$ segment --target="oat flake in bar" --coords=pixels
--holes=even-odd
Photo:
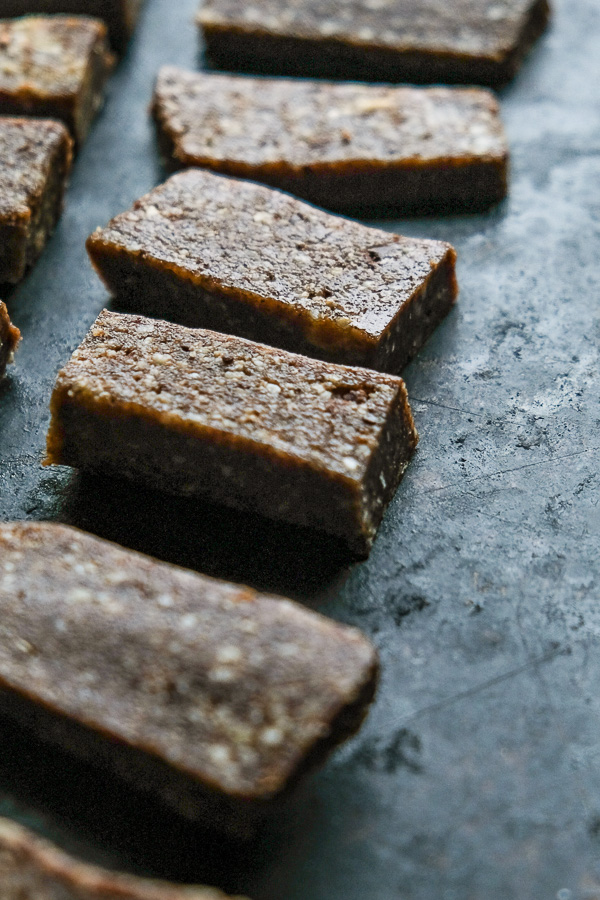
[[[2,0],[0,7],[1,14],[6,17],[24,16],[29,14],[48,15],[61,14],[78,15],[102,19],[107,25],[112,45],[119,50],[124,49],[136,26],[143,0]]]
[[[359,555],[368,552],[384,512],[413,453],[418,440],[402,379],[372,371],[329,364],[231,336],[104,310],[57,380],[51,401],[52,419],[48,436],[48,462],[122,476],[180,495],[203,495],[212,500],[286,522],[319,529],[343,539]]]
[[[243,900],[243,898],[228,898],[219,890],[207,887],[186,886],[142,878],[110,871],[78,861],[52,844],[11,820],[0,818],[0,895],[3,900]]]
[[[550,15],[549,0],[368,0],[286,0],[285,4],[277,0],[202,0],[198,18],[210,57],[214,63],[226,69],[349,79],[356,78],[377,81],[501,85],[514,76],[528,50],[545,29]]]
[[[455,251],[448,243],[406,238],[331,215],[279,191],[195,168],[174,175],[90,237],[86,243],[92,262],[109,289],[129,311],[234,334],[323,359],[396,373],[414,356],[456,300]]]
[[[105,84],[112,69],[114,60],[108,49],[106,26],[99,20],[81,17],[53,16],[30,16],[25,18],[0,20],[0,115],[26,115],[58,119],[64,122],[79,145],[83,142],[103,101]]]
[[[167,167],[175,169],[197,166],[230,175],[263,182],[335,211],[365,214],[483,210],[506,196],[508,148],[495,97],[483,89],[394,87],[242,77],[188,71],[171,66],[161,68],[154,91],[153,110],[160,144]]]
[[[64,193],[72,159],[72,142],[65,127],[58,122],[33,119],[0,118],[0,283],[15,283],[22,279],[27,269],[39,256],[62,211]]]
[[[292,602],[173,567],[70,528],[54,524],[0,523],[0,713],[20,722],[40,738],[113,773],[206,826],[245,835],[281,800],[301,777],[360,726],[375,691],[378,669],[377,651],[359,631],[337,623]]]
[[[20,331],[11,323],[6,306],[1,300],[0,302],[0,381],[4,375],[7,364],[12,362],[14,352],[20,340]]]

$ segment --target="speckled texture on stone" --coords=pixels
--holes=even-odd
[[[325,363],[212,331],[189,329],[162,321],[103,311],[83,343],[58,376],[51,403],[53,417],[48,436],[48,462],[117,474],[178,494],[198,495],[285,521],[316,527],[337,535],[362,554],[370,548],[383,513],[394,493],[418,442],[403,380],[366,370]]]
[[[79,144],[85,139],[94,118],[103,101],[104,86],[113,64],[106,42],[106,26],[99,20],[82,17],[52,16],[28,16],[21,18],[0,20],[0,115],[33,115],[63,120]]]
[[[207,900],[228,900],[222,892],[211,888],[178,885],[138,878],[90,866],[75,859],[27,829],[7,819],[0,819],[0,879],[2,900],[118,900]]]
[[[17,282],[40,254],[62,211],[64,193],[72,159],[72,142],[64,126],[55,121],[7,118],[0,118],[0,251],[0,283]]]
[[[194,801],[196,784],[240,804],[242,817],[248,803],[266,802],[285,792],[320,748],[333,746],[358,727],[375,689],[378,662],[374,648],[357,630],[342,626],[289,601],[200,576],[127,551],[79,531],[51,524],[0,524],[0,706],[4,711],[11,694],[85,730],[87,740],[106,746],[98,752],[109,767],[120,746],[144,756],[144,769],[119,772],[135,781],[147,773],[142,789],[157,790],[149,773],[153,765],[164,768],[165,796],[171,770],[190,785],[181,784],[181,806]],[[68,749],[78,755],[78,740],[64,737]],[[347,730],[340,722],[353,711]],[[48,728],[46,740],[58,740]],[[16,713],[27,722],[27,711]]]
[[[338,62],[341,75],[345,65],[349,74],[372,72],[371,77],[384,73],[392,80],[452,81],[491,83],[505,80],[515,74],[521,58],[546,24],[550,8],[545,0],[457,0],[450,4],[441,0],[350,0],[341,4],[336,0],[291,0],[284,5],[275,0],[254,0],[241,4],[236,0],[203,0],[198,17],[211,55],[218,61],[231,68],[283,65],[284,69],[317,74],[321,70],[330,71]],[[268,60],[269,51],[276,61]]]
[[[406,210],[417,207],[480,208],[502,199],[506,192],[508,149],[499,114],[498,102],[491,93],[480,89],[439,88],[423,89],[244,77],[199,73],[167,65],[159,73],[153,98],[153,111],[163,152],[170,168],[200,166],[231,175],[249,178],[288,190],[328,208],[341,209],[346,202],[351,208]],[[453,189],[453,182],[460,178],[460,186]]]
[[[95,267],[118,300],[138,312],[207,327],[345,363],[398,372],[414,354],[457,298],[457,286],[454,274],[455,251],[446,243],[407,239],[323,212],[283,193],[250,182],[226,178],[204,170],[189,169],[170,178],[90,237],[86,245]]]
[[[600,118],[598,114],[600,7],[597,0],[555,0],[555,21],[500,102],[512,155],[511,193],[506,204],[485,215],[392,221],[385,226],[394,232],[449,240],[458,250],[461,301],[404,374],[422,442],[385,518],[368,562],[347,569],[320,543],[194,502],[177,504],[111,480],[74,478],[68,470],[40,468],[48,420],[48,400],[57,372],[106,303],[106,293],[87,266],[81,239],[162,179],[146,107],[160,64],[196,65],[197,36],[190,26],[197,0],[151,0],[128,66],[116,72],[111,102],[85,150],[87,162],[74,172],[70,209],[42,260],[8,301],[12,317],[25,335],[10,377],[0,389],[0,511],[2,518],[60,519],[197,570],[296,597],[371,634],[382,655],[382,681],[376,702],[360,735],[324,767],[281,834],[267,833],[247,856],[174,821],[158,820],[152,809],[83,771],[76,772],[17,732],[3,730],[0,751],[0,810],[33,823],[82,855],[146,874],[211,884],[261,900],[551,900],[557,896],[594,900],[599,894],[600,561],[598,557],[600,466],[600,326],[598,308],[600,217]],[[67,280],[52,278],[57,269],[70,272]]]

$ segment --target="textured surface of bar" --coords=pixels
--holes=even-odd
[[[424,89],[256,78],[198,73],[167,66],[161,69],[155,89],[153,107],[161,147],[167,166],[174,169],[195,166],[266,183],[336,211],[365,213],[482,210],[506,196],[508,149],[495,96],[481,89],[438,88]]]
[[[44,120],[0,118],[0,283],[14,283],[19,281],[41,252],[61,213],[66,182],[71,168],[72,142],[64,126],[57,122]]]
[[[20,19],[0,20],[0,115],[30,115],[59,119],[65,123],[78,144],[82,144],[103,101],[105,83],[113,66],[113,57],[108,51],[106,26],[99,20],[80,17],[53,16],[45,17],[28,16]]]
[[[441,0],[348,0],[341,5],[338,0],[290,0],[284,5],[277,0],[254,0],[249,4],[242,4],[237,0],[204,0],[199,13],[199,20],[211,58],[216,64],[228,69],[312,76],[355,77],[376,81],[449,82],[498,85],[507,81],[515,75],[526,52],[546,27],[550,12],[548,0],[455,0],[451,3]]]
[[[106,870],[78,861],[52,844],[11,820],[0,818],[0,895],[3,900],[227,900],[226,895],[217,889],[179,885],[136,877]]]
[[[320,358],[397,373],[411,359],[452,306],[457,296],[454,249],[442,242],[408,239],[328,214],[283,193],[253,183],[227,178],[204,170],[192,169],[176,174],[88,239],[88,250],[95,267],[111,291],[131,311],[234,334]]]
[[[6,306],[1,300],[0,302],[0,381],[4,375],[7,364],[12,361],[12,357],[20,339],[20,331],[11,323]]]
[[[361,633],[288,601],[161,563],[65,526],[35,523],[0,523],[0,711],[34,730],[42,740],[53,742],[158,796],[185,815],[203,820],[204,825],[242,833],[336,745],[359,728],[375,690],[378,671],[377,652]]]
[[[59,373],[51,404],[53,417],[48,438],[48,462],[122,475],[180,495],[205,495],[215,501],[338,535],[360,554],[367,551],[418,441],[402,379],[374,372],[328,364],[230,336],[178,326],[165,322],[104,311],[66,367]]]
[[[138,19],[143,0],[1,0],[0,13],[6,17],[14,17],[32,14],[41,15],[70,14],[97,18],[103,20],[108,28],[111,42],[118,50],[123,50],[133,31]]]

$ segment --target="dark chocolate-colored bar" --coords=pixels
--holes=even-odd
[[[44,120],[0,118],[0,283],[14,283],[19,281],[41,252],[61,213],[65,188],[72,162],[72,142],[65,127],[57,122]]]
[[[212,500],[286,522],[319,529],[342,538],[356,553],[368,553],[384,512],[416,447],[417,437],[403,381],[399,377],[322,362],[235,337],[204,330],[195,330],[156,320],[104,311],[58,378],[51,401],[52,419],[48,437],[48,462],[122,476],[180,495],[204,495]]]
[[[144,0],[0,0],[0,14],[4,17],[14,17],[32,14],[41,15],[49,15],[64,14],[91,17],[104,20],[108,28],[111,44],[117,49],[123,51],[135,28]]]
[[[550,14],[549,0],[362,0],[286,0],[253,0],[250,4],[235,0],[203,0],[198,17],[211,60],[225,69],[316,77],[356,78],[375,81],[501,85],[514,77],[527,51],[546,28]]]
[[[228,178],[204,170],[192,169],[176,174],[90,237],[87,244],[93,264],[111,291],[129,311],[177,321],[188,326],[214,329],[324,359],[396,373],[414,356],[456,300],[455,251],[447,243],[406,238],[331,215],[286,194],[254,183]]]
[[[290,792],[297,780],[360,726],[375,691],[378,669],[377,652],[362,634],[294,603],[163,564],[63,525],[33,523],[0,523],[0,712],[20,722],[40,738],[110,771],[204,825],[243,834]]]
[[[214,888],[185,886],[118,873],[87,864],[76,859],[17,823],[7,819],[0,818],[0,895],[3,900],[228,900],[222,892]],[[238,897],[229,900],[244,900]]]
[[[365,214],[482,210],[504,198],[507,188],[508,148],[494,95],[482,89],[396,87],[242,77],[194,72],[168,66],[161,68],[155,88],[153,106],[159,141],[168,168],[177,169],[195,166],[272,185],[332,210]]]
[[[100,20],[81,17],[53,16],[29,16],[24,18],[0,20],[0,115],[28,115],[58,119],[64,122],[79,145],[83,142],[103,101],[105,84],[112,69],[114,58],[108,49],[106,27]]]
[[[11,323],[6,306],[1,300],[0,302],[0,381],[3,377],[8,363],[12,361],[14,352],[20,340],[20,331]]]

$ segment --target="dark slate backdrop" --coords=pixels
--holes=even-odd
[[[110,85],[106,107],[76,164],[63,220],[42,259],[23,284],[6,298],[24,338],[16,363],[0,392],[0,517],[62,520],[202,571],[289,594],[370,634],[382,652],[383,676],[379,697],[363,730],[304,788],[292,816],[245,849],[175,820],[142,798],[41,746],[5,723],[0,732],[0,813],[16,817],[90,860],[180,880],[207,881],[266,900],[600,900],[600,561],[599,238],[600,228],[600,6],[596,0],[555,0],[555,22],[501,100],[513,157],[510,200],[487,215],[383,222],[391,230],[452,241],[459,253],[460,302],[405,375],[423,441],[385,520],[369,561],[349,567],[336,548],[314,536],[278,528],[200,504],[173,502],[123,485],[40,468],[53,379],[108,298],[87,262],[83,242],[88,233],[163,179],[147,111],[155,73],[161,64],[201,65],[194,19],[195,0],[149,0],[137,35]]]

